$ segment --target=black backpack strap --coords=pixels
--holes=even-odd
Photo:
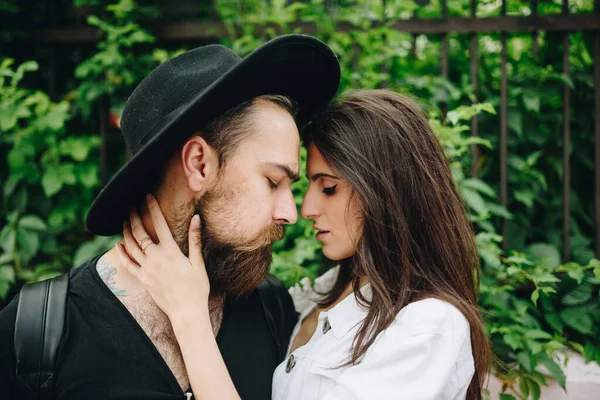
[[[19,392],[24,394],[18,398],[44,399],[53,399],[53,374],[59,347],[65,324],[69,274],[65,274],[55,278],[27,285],[22,288],[19,299],[16,318],[14,342],[15,346],[17,386]]]
[[[258,293],[264,310],[268,325],[277,347],[279,357],[279,361],[283,361],[286,355],[287,349],[291,335],[298,319],[298,314],[296,313],[292,299],[284,285],[273,275],[269,275],[257,288]]]

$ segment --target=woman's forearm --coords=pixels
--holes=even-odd
[[[195,399],[200,400],[206,399],[241,400],[237,392],[226,367],[215,338],[208,315],[200,317],[196,315],[194,319],[181,319],[177,321],[172,321],[174,332],[179,343]]]

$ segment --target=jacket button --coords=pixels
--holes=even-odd
[[[326,317],[323,324],[323,334],[326,334],[331,328],[331,326],[327,317]]]
[[[288,373],[294,368],[295,364],[295,359],[293,354],[289,356],[286,366],[286,373]]]

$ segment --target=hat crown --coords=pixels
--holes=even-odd
[[[173,111],[186,104],[208,87],[241,61],[240,57],[223,45],[207,45],[183,53],[165,62],[157,67],[147,76],[143,79],[130,96],[124,109],[121,120],[121,128],[128,150],[134,153],[140,148],[140,144],[150,139],[145,137],[152,127]]]

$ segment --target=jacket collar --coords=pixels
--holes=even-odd
[[[357,298],[355,293],[353,292],[341,301],[331,309],[326,312],[322,313],[323,317],[328,319],[332,332],[337,339],[341,339],[343,337],[352,329],[364,321],[368,313],[369,309],[361,304]],[[360,291],[367,301],[371,301],[372,297],[372,291],[370,283],[360,287]]]

